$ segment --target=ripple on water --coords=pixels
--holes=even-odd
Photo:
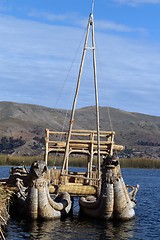
[[[15,240],[30,239],[43,240],[41,239],[50,240],[52,239],[57,240],[61,239],[64,240],[93,240],[91,239],[97,240],[102,239],[111,240],[144,240],[152,240],[150,239],[159,240],[160,238],[160,177],[160,170],[131,169],[122,169],[122,173],[126,184],[133,185],[139,184],[140,188],[137,194],[137,205],[135,209],[136,213],[136,217],[131,221],[120,223],[106,222],[95,219],[83,218],[79,218],[79,214],[78,199],[75,199],[74,206],[74,213],[72,218],[69,218],[64,221],[56,220],[57,221],[39,222],[35,221],[33,222],[19,221],[11,219],[8,225],[7,230],[7,235],[6,240]],[[3,177],[8,177],[9,168],[0,167],[0,177],[3,172]]]

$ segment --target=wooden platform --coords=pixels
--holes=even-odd
[[[55,169],[51,169],[49,175],[49,176],[51,183],[50,188],[49,186],[50,193],[53,193],[57,191],[57,190],[61,192],[67,192],[73,196],[95,195],[97,192],[97,184],[98,186],[97,177],[97,173],[96,171],[92,172],[92,182],[91,180],[89,181],[87,177],[87,172],[67,172],[69,173],[65,175],[61,175],[61,170]]]
[[[90,156],[98,154],[97,153],[97,132],[94,130],[72,130],[71,138],[69,143],[69,147],[68,154],[74,153],[75,154],[86,154]],[[66,149],[67,132],[61,132],[51,131],[48,129],[46,129],[45,146],[45,159],[47,163],[48,155],[50,152],[59,153],[65,153]],[[113,150],[117,150],[120,151],[124,149],[124,147],[123,146],[114,144],[114,138],[115,132],[113,131],[100,131],[100,154],[103,155],[107,155],[111,154],[112,155]]]
[[[100,169],[101,161],[98,157],[98,150],[97,131],[93,130],[83,130],[77,129],[79,130],[72,129],[71,135],[69,139],[69,144],[67,145],[68,136],[68,132],[62,132],[52,131],[46,128],[45,147],[45,159],[46,165],[48,161],[48,157],[49,153],[60,154],[64,155],[63,165],[61,170],[55,170],[51,171],[51,178],[53,182],[53,185],[58,186],[60,191],[66,191],[73,195],[90,195],[94,194],[100,186],[101,174]],[[115,132],[113,131],[100,131],[99,135],[100,141],[100,156],[104,155],[107,156],[112,156],[114,150],[120,151],[124,149],[124,147],[120,145],[116,145],[114,142],[114,138]],[[87,168],[85,173],[73,172],[69,172],[69,158],[70,154],[87,155],[86,162],[86,166]],[[96,168],[94,170],[93,162],[93,158],[96,154],[97,158]],[[78,157],[74,159],[78,162]],[[55,189],[52,187],[52,192]]]
[[[92,195],[96,195],[97,191],[97,187],[93,186],[86,185],[74,183],[66,183],[68,184],[63,184],[59,186],[59,192],[67,192],[72,196],[81,196]],[[56,187],[52,185],[49,188],[49,192],[51,193],[55,193],[56,189]]]

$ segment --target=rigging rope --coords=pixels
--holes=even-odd
[[[106,105],[108,115],[110,127],[111,131],[113,131],[113,126],[110,112],[108,105]],[[97,54],[99,63],[99,67],[100,71],[98,72],[101,72],[102,79],[104,79],[103,72],[101,68],[102,64],[101,65],[101,60],[99,56],[100,55],[99,52],[98,48],[96,48],[97,50]]]
[[[79,50],[83,39],[85,34],[85,30],[84,33],[82,37],[79,45],[73,59],[67,74],[62,86],[62,87],[59,94],[58,95],[57,99],[54,105],[54,108],[56,108],[56,106],[59,100],[63,90],[67,81],[69,77],[69,75],[73,66],[74,63]]]
[[[86,31],[85,31],[82,38],[81,39],[80,43],[77,50],[72,62],[66,77],[61,90],[58,97],[56,103],[55,101],[55,106],[56,106],[58,102],[63,90],[66,83],[69,77],[69,73],[70,73],[74,62],[75,62],[76,57],[81,45],[83,39]],[[106,106],[107,108],[107,112],[108,114],[110,127],[113,132],[113,127],[110,113],[109,108],[110,107]],[[62,132],[63,132],[65,127],[68,115],[69,110],[67,110],[65,116],[64,121],[62,127]],[[92,0],[92,9],[91,14],[93,14],[94,6],[94,0]],[[56,163],[58,153],[58,149],[55,156],[54,166]],[[59,141],[63,140],[62,139],[62,133],[59,138]],[[73,87],[70,95],[70,99],[71,97],[71,96],[73,93]],[[101,64],[100,65],[101,67]]]
[[[56,108],[56,106],[59,100],[66,83],[69,78],[69,75],[70,73],[74,63],[79,51],[81,45],[85,35],[86,30],[85,29],[81,39],[78,47],[73,59],[70,67],[66,77],[64,81],[60,92],[54,105],[54,108]],[[67,109],[64,120],[61,131],[63,132],[65,127],[68,115],[69,109]],[[58,153],[58,149],[57,152],[56,152],[54,161],[53,165],[57,164],[56,163]],[[72,95],[73,97],[74,88],[74,84],[71,92],[70,95],[69,99],[70,98],[71,98]],[[62,134],[60,134],[59,141],[63,140],[62,139]]]
[[[107,105],[107,110],[110,124],[111,130],[113,133],[113,126],[110,113],[109,108]]]

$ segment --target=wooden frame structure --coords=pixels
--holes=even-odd
[[[98,93],[97,75],[96,58],[95,40],[94,33],[94,19],[93,15],[94,1],[92,3],[92,10],[89,16],[84,44],[81,61],[79,70],[78,77],[75,94],[73,103],[72,108],[71,114],[69,127],[67,136],[66,143],[64,158],[64,161],[62,169],[62,175],[63,173],[64,175],[65,169],[65,167],[67,172],[67,167],[69,147],[71,137],[73,128],[74,118],[76,106],[77,101],[80,87],[81,80],[83,69],[85,59],[87,50],[92,51],[93,67],[93,78],[95,95],[96,115],[96,122],[97,142],[97,170],[98,178],[99,180],[101,176],[100,163],[100,136],[99,117],[99,112]],[[91,33],[90,43],[89,45],[89,36]]]
[[[93,159],[93,155],[97,155],[97,132],[94,130],[72,130],[72,131],[69,143],[69,148],[67,154],[67,161],[66,165],[68,165],[68,161],[70,153],[81,154],[86,154],[90,156],[91,163]],[[45,146],[45,161],[47,165],[48,154],[51,152],[58,153],[65,153],[66,143],[65,139],[66,141],[68,134],[68,132],[61,132],[51,131],[48,129],[46,129]],[[114,136],[115,132],[113,131],[100,131],[100,140],[101,138],[100,145],[100,154],[103,155],[111,155],[113,154],[114,142]]]
[[[99,116],[98,92],[97,78],[96,63],[95,44],[94,29],[94,25],[93,10],[94,2],[92,2],[92,10],[88,20],[87,29],[84,44],[81,61],[78,76],[76,88],[72,108],[69,127],[68,132],[60,133],[56,132],[57,135],[62,134],[64,139],[66,135],[65,141],[57,142],[50,141],[49,135],[55,133],[48,130],[46,130],[46,147],[45,160],[47,164],[47,157],[49,152],[54,151],[64,152],[64,157],[63,164],[61,172],[61,176],[68,176],[68,160],[70,153],[84,153],[89,155],[88,168],[87,178],[91,178],[93,156],[95,152],[97,155],[97,173],[98,185],[100,182],[101,174],[100,157],[101,153],[100,146],[100,139]],[[96,131],[91,132],[87,130],[73,130],[73,125],[75,112],[80,86],[83,69],[86,54],[87,50],[92,50],[93,68],[93,78],[95,94],[96,116]],[[112,136],[110,145],[108,146],[112,146],[113,138],[114,135],[112,131],[109,135],[110,138]],[[90,33],[91,33],[90,44],[88,42]],[[96,135],[96,140],[94,139]],[[107,148],[105,149],[108,152]],[[108,137],[108,132],[107,135]]]
[[[114,144],[114,137],[115,133],[112,131],[100,131],[99,122],[99,114],[98,91],[97,77],[96,62],[96,55],[94,31],[94,19],[93,14],[94,0],[92,3],[92,10],[88,20],[87,28],[82,55],[74,98],[72,108],[68,131],[66,132],[61,132],[51,131],[48,129],[46,129],[45,159],[46,165],[48,160],[48,155],[50,152],[59,153],[63,153],[64,155],[62,168],[60,173],[56,170],[54,171],[55,177],[54,178],[59,180],[60,184],[58,183],[62,188],[62,184],[66,188],[67,184],[71,184],[75,187],[76,182],[81,183],[83,188],[87,184],[92,186],[96,186],[98,190],[100,190],[101,184],[101,155],[109,156],[113,157],[113,150],[123,150],[123,146],[119,146]],[[93,67],[93,77],[95,97],[96,113],[96,130],[77,130],[73,129],[73,127],[75,112],[80,86],[84,63],[87,50],[90,50],[92,53]],[[83,174],[77,173],[69,173],[69,158],[70,154],[84,154],[88,156],[87,163],[87,172]],[[95,154],[97,158],[96,169],[93,169],[93,160]],[[70,190],[66,190],[70,193],[73,192]],[[75,180],[71,183],[71,179]],[[90,33],[91,37],[89,38]]]
[[[89,180],[95,180],[100,181],[99,177],[97,177],[93,179],[93,157],[98,154],[97,145],[97,132],[94,130],[72,130],[72,132],[70,138],[67,154],[66,153],[66,140],[68,136],[68,132],[61,132],[51,131],[48,129],[46,129],[45,146],[45,159],[46,165],[48,161],[48,157],[49,153],[65,154],[66,154],[66,159],[66,161],[63,161],[63,164],[61,172],[61,176],[66,176],[71,177],[68,170],[69,162],[69,158],[70,154],[84,154],[88,156],[87,165],[86,163],[87,169],[87,173],[85,177],[79,176],[78,177],[81,178]],[[100,154],[105,156],[108,155],[112,156],[114,150],[119,150],[117,151],[123,150],[123,146],[114,144],[114,138],[115,132],[113,131],[100,131]],[[77,177],[77,176],[76,175],[72,175],[72,177]],[[98,165],[100,163],[97,163],[97,167]]]

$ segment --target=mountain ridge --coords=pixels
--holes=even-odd
[[[12,102],[4,102],[0,102],[0,138],[5,137],[21,138],[25,140],[25,144],[21,147],[14,149],[14,154],[23,155],[33,155],[42,154],[42,144],[38,143],[38,139],[41,139],[45,137],[45,129],[48,128],[55,131],[67,131],[71,112],[70,110],[50,108],[38,105]],[[159,158],[160,156],[160,117],[141,113],[129,112],[119,109],[108,107],[99,107],[100,115],[100,129],[107,131],[113,130],[116,132],[115,139],[116,143],[119,144],[125,145],[128,150],[129,155],[135,155],[139,153],[140,156],[147,156]],[[76,110],[73,128],[84,129],[96,129],[95,106],[88,107],[84,107]]]

